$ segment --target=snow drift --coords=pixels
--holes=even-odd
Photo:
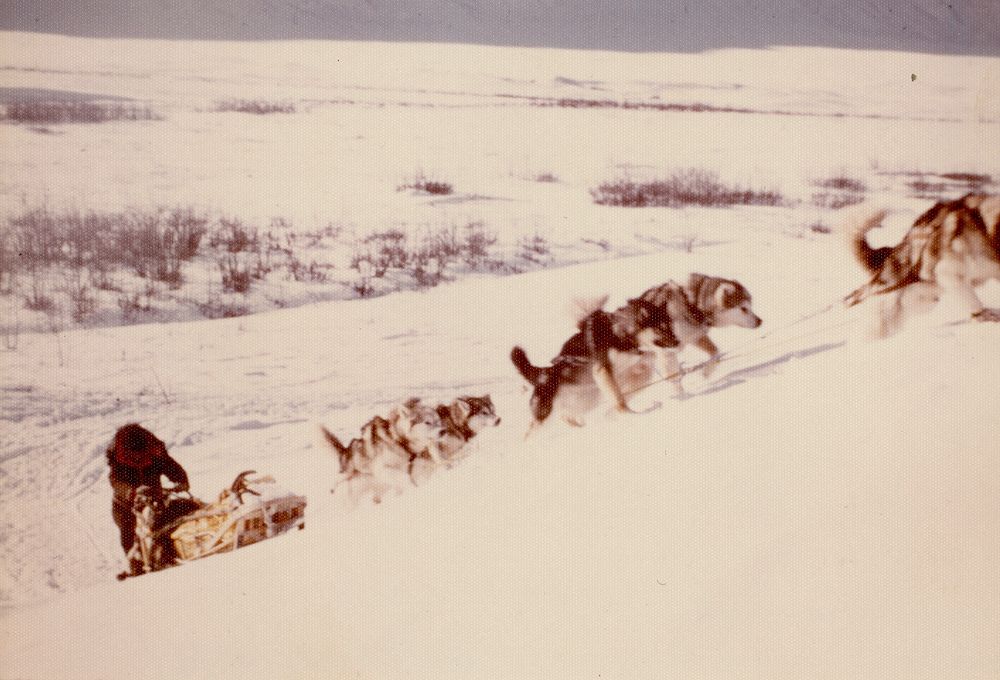
[[[816,180],[857,178],[867,199],[892,209],[880,237],[891,243],[938,194],[968,190],[960,171],[992,190],[997,167],[996,60],[795,49],[680,56],[344,44],[201,45],[83,40],[4,34],[19,46],[0,76],[10,88],[61,88],[147,98],[171,113],[163,122],[34,130],[5,123],[2,207],[46,197],[79,205],[194,203],[250,215],[289,214],[308,225],[340,214],[366,228],[480,218],[503,235],[545,233],[564,267],[504,277],[478,275],[427,290],[311,304],[233,319],[21,333],[17,347],[0,353],[4,435],[0,457],[0,677],[37,679],[277,677],[460,678],[995,678],[1000,674],[999,465],[996,443],[997,325],[970,323],[952,299],[884,343],[863,341],[867,305],[846,311],[836,303],[864,278],[831,228],[842,221]],[[712,333],[727,357],[712,377],[687,376],[688,399],[678,400],[660,383],[634,397],[635,406],[663,405],[644,415],[611,416],[597,409],[579,431],[553,421],[525,441],[529,399],[507,356],[514,343],[540,358],[553,355],[572,330],[570,301],[609,292],[611,305],[694,270],[738,279],[750,289],[763,327]],[[119,584],[112,579],[120,565],[102,450],[117,426],[136,419],[154,431],[188,470],[194,494],[208,499],[249,467],[308,497],[305,530]],[[318,443],[317,422],[346,438],[371,416],[412,395],[443,402],[463,393],[491,394],[504,423],[474,439],[467,459],[376,507],[333,493],[338,461]],[[587,191],[609,176],[653,177],[677,167],[704,168],[781,190],[787,205],[629,209],[594,205]],[[557,99],[565,93],[648,103],[671,94],[756,109],[747,113],[513,106],[506,94]],[[247,91],[317,103],[315,109],[267,120],[200,109],[202,102]],[[397,180],[421,163],[466,189],[458,202],[396,193]],[[985,304],[1000,307],[1000,288],[995,281],[981,290]],[[545,170],[559,181],[525,180]]]

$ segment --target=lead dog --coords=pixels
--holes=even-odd
[[[692,273],[684,286],[672,281],[650,288],[629,305],[641,305],[654,326],[659,342],[633,342],[631,349],[614,348],[607,353],[611,365],[612,385],[619,385],[619,392],[626,395],[649,384],[655,369],[663,378],[671,381],[678,395],[683,395],[682,374],[676,354],[692,344],[710,355],[703,372],[707,375],[711,373],[719,357],[719,350],[707,334],[714,327],[734,325],[746,328],[758,328],[762,322],[752,309],[750,292],[739,281]],[[559,393],[559,399],[553,399],[552,407],[560,410],[564,419],[572,425],[581,425],[581,414],[595,407],[600,399],[601,392],[585,372],[578,369],[579,359],[567,357],[566,347],[548,368],[532,366],[521,348],[515,346],[511,357],[522,376],[536,388],[531,402],[535,421],[532,426],[545,420],[546,389]],[[614,390],[604,390],[615,398]]]
[[[952,292],[965,305],[974,320],[1000,321],[999,311],[985,308],[974,289],[991,278],[1000,279],[1000,197],[971,193],[957,200],[937,203],[918,218],[900,242],[894,247],[872,248],[867,241],[866,233],[881,224],[885,211],[875,212],[848,227],[847,234],[854,257],[870,274],[870,280],[844,298],[848,308],[872,296],[883,296],[878,311],[877,337],[886,337],[897,331],[911,315],[928,310],[936,304],[944,292]]]

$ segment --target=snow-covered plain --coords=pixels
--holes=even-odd
[[[894,209],[878,238],[891,243],[933,199],[911,186],[924,178],[949,197],[967,189],[945,173],[1000,176],[1000,60],[797,48],[679,55],[350,43],[189,43],[87,40],[5,33],[0,87],[56,89],[136,98],[164,112],[164,121],[55,126],[48,133],[4,123],[0,199],[7,214],[38,203],[92,210],[186,204],[262,222],[278,216],[309,230],[334,221],[356,233],[482,220],[504,242],[542,233],[562,266],[505,277],[475,275],[427,290],[322,302],[232,319],[22,332],[2,360],[0,672],[2,678],[255,677],[994,678],[1000,675],[1000,542],[1000,459],[997,455],[998,325],[967,323],[951,300],[886,342],[865,341],[866,309],[821,311],[862,281],[838,236],[812,229],[839,225],[845,212],[829,209],[817,181],[845,176],[865,183],[867,200]],[[747,284],[765,324],[756,332],[728,328],[712,336],[729,355],[710,379],[689,375],[687,400],[658,384],[633,398],[636,406],[663,405],[643,415],[613,416],[596,410],[580,431],[553,422],[526,440],[527,396],[506,355],[515,343],[542,363],[572,331],[571,300],[607,291],[614,305],[656,283],[693,271],[734,277]],[[136,419],[160,435],[190,474],[195,495],[212,498],[239,471],[254,467],[309,498],[305,531],[122,584],[103,450],[115,427]],[[412,395],[443,402],[463,393],[491,393],[504,422],[474,440],[469,458],[377,506],[332,493],[337,463],[316,441],[317,422],[349,437],[369,417]],[[656,178],[688,166],[717,172],[726,181],[779,191],[789,203],[781,207],[634,209],[595,206],[588,191],[607,178]],[[752,109],[754,113],[539,106],[562,97]],[[260,116],[212,111],[213,102],[234,98],[294,101],[297,113]],[[420,170],[456,186],[447,201],[395,190]],[[981,290],[987,305],[1000,306],[1000,285]]]

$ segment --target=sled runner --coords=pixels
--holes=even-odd
[[[216,502],[207,504],[194,498],[188,493],[166,489],[158,493],[146,486],[137,490],[133,510],[136,516],[136,540],[129,555],[133,576],[158,570],[218,553],[231,551],[272,537],[294,528],[303,529],[306,498],[281,490],[270,476],[251,477],[256,471],[250,470],[239,474],[230,487],[222,492]]]

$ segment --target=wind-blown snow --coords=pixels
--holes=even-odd
[[[283,214],[305,220],[347,211],[362,231],[396,221],[483,219],[502,235],[536,230],[550,237],[569,266],[505,277],[480,276],[374,299],[330,301],[232,319],[21,334],[17,348],[0,354],[4,425],[0,464],[1,559],[0,678],[199,678],[240,677],[502,678],[621,677],[995,678],[1000,672],[999,463],[996,446],[997,325],[969,323],[953,299],[884,342],[863,339],[868,310],[833,304],[863,280],[837,236],[810,229],[843,221],[843,213],[809,203],[816,179],[845,174],[865,181],[869,200],[894,209],[880,238],[890,243],[931,200],[910,193],[904,172],[1000,174],[996,156],[996,60],[798,50],[680,56],[573,53],[350,44],[302,45],[299,82],[279,45],[200,45],[200,55],[178,51],[156,69],[138,43],[72,41],[6,34],[21,41],[3,85],[90,90],[176,103],[175,114],[155,126],[66,127],[58,137],[4,126],[4,205],[9,211],[22,195],[90,206],[191,201],[248,216]],[[728,357],[711,377],[687,376],[688,399],[678,400],[660,383],[633,398],[636,408],[663,403],[644,415],[610,416],[599,408],[579,431],[553,421],[526,440],[528,396],[506,355],[516,342],[541,364],[574,329],[567,308],[574,298],[609,292],[612,304],[693,270],[736,278],[747,284],[764,324],[758,331],[724,329],[712,335]],[[120,564],[102,450],[116,427],[134,419],[155,431],[189,472],[194,494],[210,499],[243,469],[254,468],[309,499],[305,531],[118,584]],[[318,422],[347,438],[369,417],[412,395],[443,402],[463,393],[491,393],[504,422],[475,439],[467,459],[377,506],[332,493],[338,464],[315,436]],[[644,178],[678,167],[701,167],[802,201],[782,208],[620,209],[592,205],[588,189],[622,169]],[[688,113],[499,106],[488,96],[506,73],[518,93],[544,97],[595,79],[624,100],[682,88],[709,102],[823,115]],[[196,111],[193,103],[247,88],[257,76],[262,92],[320,99],[318,89],[361,88],[366,107],[336,106],[268,121]],[[420,162],[470,193],[511,200],[440,204],[395,193],[395,184]],[[354,67],[382,53],[381,67],[325,83],[335,52]],[[80,142],[115,159],[91,172],[68,151]],[[609,238],[612,254],[595,262],[583,238]],[[523,174],[553,172],[560,183],[524,182]],[[985,303],[1000,307],[1000,285],[982,288]],[[74,58],[47,46],[86,45]],[[247,171],[263,173],[251,188],[238,186]],[[691,253],[674,239],[696,235]],[[140,166],[159,156],[159,173]]]

